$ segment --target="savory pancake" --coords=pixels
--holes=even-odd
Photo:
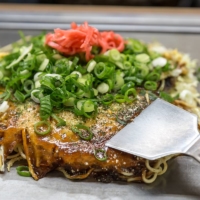
[[[176,155],[165,157],[154,161],[150,161],[113,149],[105,147],[105,143],[128,123],[133,121],[135,117],[153,101],[158,97],[162,98],[176,105],[196,114],[200,117],[199,106],[199,94],[196,88],[198,83],[195,74],[195,63],[188,56],[177,51],[168,49],[158,44],[145,44],[137,40],[131,39],[126,41],[120,36],[112,32],[105,32],[101,33],[85,24],[79,27],[73,24],[71,31],[55,30],[55,34],[47,34],[46,39],[46,45],[44,45],[44,35],[34,37],[27,43],[18,45],[9,53],[2,53],[0,60],[0,83],[2,87],[0,111],[0,171],[5,171],[4,164],[7,160],[7,169],[9,170],[13,163],[20,160],[27,160],[27,167],[17,167],[17,173],[23,176],[32,176],[36,181],[52,170],[60,170],[68,179],[83,179],[93,175],[98,181],[108,182],[117,180],[136,181],[150,183],[167,170],[167,161]],[[75,32],[82,39],[78,41],[74,35]],[[69,37],[71,42],[69,46]]]

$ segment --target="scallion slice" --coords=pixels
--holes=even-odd
[[[125,61],[123,64],[124,67],[122,68],[125,70],[129,70],[130,69],[132,65],[129,61]]]
[[[26,177],[31,177],[31,174],[29,170],[28,166],[18,166],[16,169],[18,174],[21,176]]]
[[[93,134],[90,129],[86,126],[81,124],[78,125],[74,126],[76,127],[72,127],[72,131],[78,134],[80,138],[82,138],[84,140],[88,141],[92,139],[93,135]]]
[[[50,98],[50,95],[48,95],[46,96],[41,98],[40,101],[40,115],[41,119],[45,120],[51,115],[52,111],[52,106]]]
[[[24,102],[25,100],[25,95],[21,92],[18,90],[16,90],[14,94],[14,96],[18,102]]]
[[[117,70],[116,76],[114,88],[115,91],[119,90],[124,84],[124,80],[122,76],[122,72],[118,71]]]
[[[144,54],[140,54],[136,55],[135,59],[137,62],[144,63],[148,63],[150,61],[150,57],[146,54],[142,53]]]
[[[148,90],[156,90],[158,85],[157,84],[156,82],[152,81],[146,81],[144,84],[144,88]]]
[[[109,85],[103,82],[102,83],[98,85],[97,89],[99,93],[104,94],[108,92],[109,90]]]
[[[149,73],[145,79],[151,81],[158,81],[160,78],[160,74],[158,72],[152,71],[154,72]]]
[[[49,59],[45,58],[41,64],[38,70],[40,71],[44,71],[47,67],[47,66],[49,63]]]
[[[10,98],[11,94],[11,91],[10,90],[6,90],[6,91],[0,94],[0,99],[6,100]]]
[[[128,102],[129,103],[133,101],[135,99],[130,99],[129,96],[132,95],[134,97],[138,96],[137,95],[137,93],[135,89],[133,88],[129,88],[131,89],[128,89],[125,93],[124,97],[127,103]]]
[[[75,98],[73,97],[71,97],[65,100],[63,101],[65,102],[63,102],[65,106],[74,106]]]
[[[130,89],[135,87],[135,86],[134,82],[129,81],[128,83],[124,84],[121,88],[121,93],[124,94],[125,94],[126,91]]]
[[[34,89],[34,85],[33,81],[29,80],[26,80],[24,83],[24,90],[28,93],[29,93]]]
[[[120,94],[116,94],[114,97],[115,101],[119,103],[124,103],[126,101],[124,95]]]
[[[177,98],[174,98],[167,93],[165,92],[160,92],[160,98],[161,98],[171,103]]]
[[[111,49],[109,52],[109,56],[110,60],[116,62],[121,60],[120,52],[116,49]]]
[[[64,126],[66,126],[66,122],[65,121],[54,114],[51,114],[51,116],[57,123],[57,127]]]
[[[108,105],[111,104],[114,100],[114,95],[111,94],[107,94],[102,97],[101,101],[104,105]]]
[[[93,71],[96,64],[96,61],[94,60],[90,60],[87,65],[87,71],[90,73]]]
[[[110,67],[108,64],[101,62],[99,62],[99,63],[95,65],[94,70],[94,72],[97,78],[102,79],[108,78],[113,69],[111,65]]]
[[[131,77],[125,77],[124,80],[127,81],[133,81],[136,85],[140,86],[143,82],[143,79],[138,78],[134,76],[129,76]]]
[[[37,133],[39,135],[43,136],[49,133],[50,133],[51,129],[50,123],[47,121],[40,121],[34,124],[34,129],[35,133]]]
[[[82,74],[78,71],[74,71],[70,74],[77,74],[80,79],[82,76]]]
[[[94,154],[94,155],[96,158],[97,159],[100,161],[106,161],[107,159],[106,151],[103,149],[95,149]]]
[[[12,61],[10,64],[11,65],[6,66],[6,69],[9,69],[17,64],[31,51],[33,47],[33,44],[32,44],[28,47],[23,47],[25,46],[21,47],[20,51],[21,49],[21,54],[17,59]]]
[[[40,98],[44,97],[43,96],[42,91],[38,89],[36,89],[32,91],[31,94],[31,98],[34,102],[39,103],[40,103]]]
[[[91,112],[95,110],[95,105],[93,101],[89,100],[79,100],[77,103],[77,108],[82,111],[85,112]]]

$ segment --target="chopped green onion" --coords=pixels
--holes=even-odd
[[[37,135],[42,135],[42,136],[47,134],[50,133],[51,129],[50,123],[46,121],[40,121],[34,124],[34,129],[35,133],[39,134]]]
[[[37,88],[41,87],[41,84],[39,80],[35,82],[35,88]]]
[[[119,71],[117,71],[116,76],[114,88],[115,91],[119,90],[124,84],[124,80],[122,76],[122,73]]]
[[[160,78],[160,74],[154,71],[150,73],[149,73],[145,79],[151,81],[158,81]]]
[[[78,71],[74,71],[70,74],[77,74],[80,79],[82,76],[82,74]]]
[[[63,58],[60,54],[54,54],[52,57],[57,60],[59,60]]]
[[[126,45],[128,49],[130,49],[134,51],[135,53],[139,53],[143,52],[144,48],[144,46],[140,41],[132,39],[128,39],[127,41],[127,45]]]
[[[133,55],[127,54],[129,55],[125,55],[125,60],[130,63],[133,64],[135,61],[135,56]]]
[[[133,81],[136,85],[140,86],[142,84],[143,80],[143,79],[138,78],[134,76],[130,76],[132,77],[125,77],[124,80],[127,81]]]
[[[119,103],[124,103],[126,101],[124,95],[118,94],[117,93],[114,97],[115,101]]]
[[[87,81],[87,79],[85,78],[79,78],[78,77],[77,82],[82,84],[85,85]]]
[[[140,53],[141,52],[144,50],[144,47],[142,43],[136,40],[134,40],[133,44],[133,48],[134,52]]]
[[[144,54],[140,54],[136,55],[135,60],[138,62],[144,63],[148,63],[150,61],[150,57],[146,54],[142,53]]]
[[[111,71],[112,73],[113,68],[107,64],[103,63],[104,62],[99,62],[99,63],[95,65],[94,70],[94,72],[97,78],[102,79],[104,79],[110,76]]]
[[[94,96],[97,96],[98,94],[98,90],[94,88],[93,87]]]
[[[76,103],[78,104],[76,105],[79,110],[81,110],[84,102],[86,100],[80,100]]]
[[[33,81],[29,80],[26,80],[24,83],[24,90],[28,93],[29,93],[34,89],[34,85]]]
[[[99,84],[97,88],[98,92],[102,94],[104,94],[108,92],[109,90],[109,85],[103,82],[104,83]]]
[[[135,84],[134,83],[130,81],[131,82],[129,82],[125,84],[121,87],[121,93],[124,94],[125,94],[126,91],[131,88],[134,88]]]
[[[128,102],[132,102],[134,100],[129,98],[129,97],[132,93],[133,97],[136,97],[137,95],[137,93],[135,89],[133,88],[129,88],[131,89],[128,89],[125,93],[124,97],[127,103]]]
[[[6,90],[5,92],[0,94],[0,99],[3,99],[4,101],[10,98],[11,94],[11,91],[10,90]]]
[[[22,102],[26,101],[25,100],[25,95],[18,90],[16,90],[14,94],[14,98],[15,97],[17,101]]]
[[[144,84],[144,88],[148,90],[156,90],[158,85],[157,84],[156,82],[150,81],[146,81]]]
[[[132,65],[129,61],[125,61],[123,64],[123,69],[125,70],[129,70],[130,69]]]
[[[67,58],[63,58],[61,59],[56,61],[55,66],[55,73],[64,75],[66,76],[70,74],[71,71],[72,73],[72,65],[71,67],[69,60]]]
[[[93,101],[89,100],[79,100],[77,103],[77,108],[82,111],[85,112],[91,112],[95,110],[95,105]]]
[[[102,101],[101,101],[104,105],[108,105],[112,103],[114,100],[114,96],[111,94],[107,94],[102,97]]]
[[[79,58],[75,56],[72,62],[70,68],[71,66],[72,71],[74,69],[77,64],[79,60]]]
[[[61,79],[61,75],[57,74],[50,73],[52,74],[45,74],[44,77],[50,77],[60,80]]]
[[[84,101],[82,108],[83,111],[86,112],[91,112],[95,110],[95,106],[94,102],[90,100],[85,100],[87,101]]]
[[[59,87],[55,89],[50,95],[51,102],[52,106],[56,106],[56,107],[62,104],[64,100],[66,97],[65,91],[61,88],[59,88]]]
[[[92,46],[92,48],[91,53],[95,55],[99,54],[101,50],[102,49],[98,46]]]
[[[173,97],[168,94],[169,93],[164,92],[160,92],[160,98],[164,99],[164,100],[169,102],[172,103],[178,96],[177,97]]]
[[[28,166],[18,166],[16,169],[18,174],[21,176],[26,177],[31,177],[31,174],[29,170]]]
[[[24,70],[19,73],[23,75],[29,73],[29,71],[28,70]]]
[[[63,102],[65,106],[74,106],[75,98],[73,97],[71,97],[67,99]]]
[[[57,127],[64,126],[66,126],[66,122],[65,121],[54,114],[51,114],[51,116],[57,123]]]
[[[145,78],[148,74],[149,73],[149,69],[145,64],[141,63],[134,62],[136,63],[134,63],[136,67],[136,72],[135,73],[137,77],[137,78],[141,78],[141,79]]]
[[[40,115],[41,119],[45,120],[51,115],[52,111],[52,106],[50,98],[50,95],[48,95],[46,96],[41,98],[40,101]]]
[[[106,79],[105,81],[108,85],[109,87],[109,91],[111,91],[113,89],[114,85],[114,80],[110,79]]]
[[[44,76],[40,82],[42,87],[44,87],[45,88],[53,91],[55,88],[55,84],[54,86],[55,82],[53,78],[54,77]]]
[[[41,64],[38,70],[40,71],[44,71],[47,67],[47,66],[49,63],[49,59],[45,58]]]
[[[116,61],[120,61],[121,59],[120,52],[116,49],[111,49],[109,52],[109,56],[110,60],[116,62]]]
[[[17,64],[31,51],[33,47],[33,44],[32,44],[28,47],[23,47],[25,46],[21,47],[20,51],[21,49],[21,55],[16,59],[18,60],[14,60],[9,64],[11,65],[6,66],[6,69],[9,69]]]
[[[96,64],[96,61],[94,60],[90,60],[87,65],[87,71],[90,73],[93,71]]]
[[[87,126],[83,125],[79,124],[81,125],[77,125],[74,127],[72,127],[72,131],[78,134],[80,138],[82,138],[84,140],[88,141],[92,139],[93,135],[93,134],[89,128]]]
[[[31,98],[34,102],[39,103],[40,103],[40,98],[44,97],[43,96],[42,91],[38,89],[36,89],[32,91],[31,94]]]
[[[95,149],[94,154],[94,155],[96,158],[97,159],[100,161],[106,161],[107,159],[106,151],[103,149]]]

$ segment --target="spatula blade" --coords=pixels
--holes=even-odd
[[[135,120],[126,126],[121,130],[112,138],[106,143],[106,146],[116,149],[151,160],[157,159],[164,156],[183,152],[186,147],[198,136],[197,123],[197,116],[186,111],[158,98],[150,105],[146,109],[142,111],[140,115],[134,119]]]

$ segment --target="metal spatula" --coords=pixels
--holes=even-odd
[[[186,111],[158,98],[150,105],[146,109],[142,111],[140,115],[134,119],[134,121],[127,125],[121,130],[112,138],[106,143],[106,146],[126,152],[146,159],[153,160],[169,155],[180,153],[186,154],[191,156],[200,162],[200,135],[197,128],[197,116]]]

